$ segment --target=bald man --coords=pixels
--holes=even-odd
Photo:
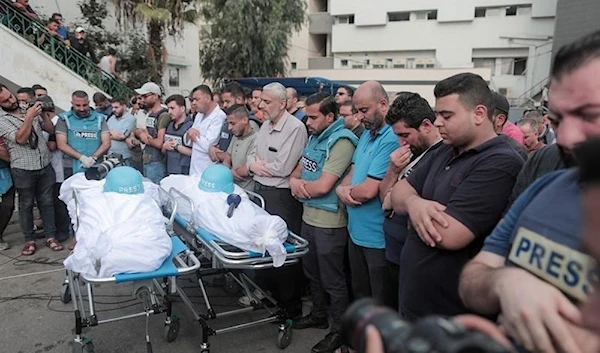
[[[390,154],[399,147],[398,141],[391,128],[384,120],[389,108],[388,96],[381,84],[370,80],[359,87],[353,97],[353,103],[358,112],[357,115],[367,130],[362,134],[354,154],[350,171],[336,191],[339,198],[346,206],[348,217],[348,228],[351,240],[349,244],[349,255],[352,287],[356,299],[363,297],[373,297],[385,305],[393,306],[398,294],[392,292],[388,283],[390,282],[385,253],[385,244],[383,228],[384,214],[379,194],[380,184],[386,173],[390,160]]]

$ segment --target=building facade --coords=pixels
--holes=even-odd
[[[392,92],[420,89],[428,100],[433,101],[431,89],[436,82],[454,72],[474,71],[488,79],[492,88],[506,95],[514,105],[522,105],[539,93],[547,82],[551,59],[556,12],[556,0],[463,0],[452,2],[444,0],[376,0],[372,1],[352,0],[307,0],[307,6],[309,21],[303,29],[293,37],[289,54],[290,76],[319,76],[339,80],[355,86],[369,79],[385,78],[385,88]]]

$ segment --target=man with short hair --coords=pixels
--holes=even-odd
[[[47,115],[42,114],[41,102],[37,102],[23,114],[20,110],[16,97],[4,85],[0,84],[0,136],[3,140],[10,159],[10,163],[13,185],[19,195],[19,219],[21,230],[25,237],[25,245],[22,250],[21,254],[27,256],[32,255],[36,250],[34,229],[33,206],[35,200],[44,224],[44,234],[46,238],[46,245],[54,251],[62,250],[62,247],[55,237],[56,229],[54,215],[53,187],[55,182],[55,175],[50,162],[50,153],[43,137],[43,129],[49,133],[54,133],[54,127]]]
[[[538,123],[535,119],[527,118],[522,120],[517,123],[519,128],[522,132],[524,136],[524,145],[528,153],[532,153],[537,151],[543,148],[545,144],[539,140],[539,128]]]
[[[417,93],[407,92],[401,92],[390,106],[385,120],[392,128],[398,139],[400,146],[390,156],[390,163],[384,178],[381,183],[379,196],[383,203],[382,207],[386,214],[383,225],[383,229],[385,236],[385,253],[390,272],[390,285],[395,296],[393,308],[398,309],[398,296],[401,255],[408,232],[408,217],[394,213],[391,202],[391,191],[397,182],[409,176],[412,171],[419,166],[425,156],[432,153],[443,144],[438,129],[434,126],[435,114],[427,101]]]
[[[112,106],[110,101],[107,96],[100,92],[96,92],[93,96],[93,100],[95,107],[95,111],[99,113],[104,115],[107,118],[111,116],[113,111],[112,110]]]
[[[64,171],[64,177],[67,178],[76,173],[83,172],[88,168],[95,164],[98,159],[105,154],[110,147],[110,135],[105,116],[90,108],[88,94],[83,91],[75,91],[72,95],[72,110],[59,114],[59,120],[56,125],[56,140],[58,149],[64,153],[63,167]]]
[[[481,252],[465,266],[460,279],[460,296],[469,308],[488,315],[501,315],[504,329],[510,337],[529,351],[542,352],[599,352],[599,337],[583,329],[582,316],[590,307],[579,308],[597,284],[597,265],[584,250],[598,250],[597,244],[582,242],[583,226],[582,214],[597,219],[593,209],[582,210],[582,184],[581,175],[591,171],[573,168],[546,174],[530,185],[518,198],[504,217],[487,238]],[[549,116],[556,129],[557,144],[568,166],[571,158],[579,159],[579,147],[600,136],[600,116],[597,112],[600,105],[600,87],[597,78],[600,73],[600,30],[562,47],[555,56],[552,69],[548,106]],[[533,156],[553,147],[547,146]],[[592,150],[596,159],[597,151]]]
[[[29,107],[29,103],[35,98],[35,94],[33,90],[31,88],[27,87],[22,87],[17,90],[16,97],[20,108],[22,113],[26,111]]]
[[[546,116],[541,111],[537,110],[531,110],[524,113],[523,118],[526,119],[535,119],[538,123],[538,130],[539,140],[546,145],[554,144],[556,141],[556,136],[554,131],[550,125],[549,121]]]
[[[53,19],[57,21],[59,25],[59,27],[57,30],[58,35],[60,36],[62,40],[67,40],[68,38],[68,32],[67,28],[63,26],[63,18],[61,14],[59,13],[53,13],[51,17]]]
[[[217,157],[219,161],[231,168],[235,183],[244,189],[254,191],[254,181],[248,170],[246,163],[247,159],[250,154],[255,152],[256,146],[256,138],[257,134],[250,124],[249,114],[245,106],[246,105],[236,104],[226,110],[228,126],[230,131],[233,135],[233,137],[226,152],[218,152]]]
[[[192,151],[191,144],[184,142],[184,136],[192,126],[194,122],[192,118],[187,116],[185,98],[181,95],[176,94],[168,97],[165,102],[167,105],[168,111],[171,121],[167,127],[165,137],[165,143],[163,144],[162,151],[166,156],[166,160],[167,175],[180,174],[189,175]]]
[[[141,96],[143,104],[147,113],[145,128],[139,128],[135,130],[135,135],[145,146],[143,149],[143,175],[149,179],[155,184],[159,184],[160,180],[166,176],[165,156],[161,152],[167,127],[171,119],[166,108],[162,106],[160,99],[162,95],[162,89],[155,83],[151,82],[147,82],[140,88],[134,91]]]
[[[345,102],[352,101],[354,93],[354,89],[348,86],[341,86],[337,89],[336,93],[335,98],[337,104],[341,105]]]
[[[119,98],[115,98],[110,101],[112,108],[112,114],[108,117],[107,122],[111,140],[111,145],[108,152],[110,154],[116,153],[121,155],[128,166],[132,157],[132,153],[125,141],[133,132],[136,126],[136,117],[127,111],[127,107],[125,99]]]
[[[286,110],[292,115],[298,119],[304,122],[305,112],[301,109],[299,109],[297,105],[299,101],[299,95],[296,89],[292,87],[286,88],[287,93],[287,97]]]
[[[259,108],[259,106],[261,99],[260,99],[262,92],[262,87],[256,87],[251,91],[252,97],[250,103],[250,113],[255,115],[259,120],[264,121],[265,119],[262,113]]]
[[[494,129],[498,135],[503,134],[511,138],[521,145],[523,144],[523,134],[515,124],[508,119],[509,115],[510,107],[509,103],[505,96],[497,92],[491,92],[494,96],[495,106],[493,113],[493,119]]]
[[[384,122],[389,108],[388,96],[382,85],[375,81],[368,81],[361,85],[354,94],[353,101],[361,120],[368,132],[363,133],[356,148],[353,158],[353,166],[336,191],[341,202],[345,204],[348,214],[348,228],[350,236],[349,249],[349,258],[352,286],[355,299],[371,296],[383,304],[393,306],[394,295],[389,285],[388,265],[385,256],[385,241],[383,229],[384,214],[379,196],[381,181],[385,176],[390,160],[390,154],[400,146],[390,126]]]
[[[37,14],[29,4],[29,0],[15,0],[12,4],[14,7],[28,16],[33,19],[39,19],[39,17]]]
[[[34,92],[35,99],[41,96],[47,95],[48,93],[46,88],[38,84],[36,84],[31,87],[31,88]]]
[[[209,166],[215,163],[210,159],[209,150],[218,140],[226,115],[213,99],[213,94],[210,88],[204,84],[193,88],[191,95],[191,103],[197,113],[193,125],[184,136],[184,142],[188,143],[192,143],[192,152],[190,170],[190,175],[199,175]]]
[[[469,312],[458,296],[458,277],[462,268],[480,247],[485,237],[501,218],[517,175],[523,164],[522,158],[504,141],[496,134],[492,120],[494,98],[487,84],[480,76],[470,73],[462,73],[438,82],[434,90],[436,101],[436,119],[434,123],[438,129],[445,145],[440,147],[427,158],[422,165],[395,186],[392,195],[392,204],[395,212],[409,216],[411,227],[401,254],[400,297],[400,310],[405,319],[412,320],[432,314],[451,316]]]
[[[341,317],[348,305],[349,299],[344,268],[344,259],[346,251],[348,234],[346,213],[335,193],[335,188],[350,166],[355,147],[358,141],[355,135],[344,126],[344,120],[338,117],[338,108],[333,96],[322,92],[308,96],[306,103],[306,123],[311,134],[308,144],[303,152],[303,157],[290,178],[290,187],[293,195],[303,203],[304,209],[301,236],[309,242],[309,251],[302,261],[304,272],[310,283],[313,306],[310,314],[293,323],[293,328],[302,329],[314,327],[323,328],[330,326],[330,332],[311,349],[315,353],[332,353],[342,345],[341,324]]]
[[[359,140],[365,129],[358,115],[358,112],[354,106],[351,100],[347,100],[349,101],[345,101],[339,105],[339,112],[340,116],[344,118],[345,127],[353,132]]]

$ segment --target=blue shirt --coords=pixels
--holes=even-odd
[[[357,185],[362,183],[369,177],[376,180],[382,180],[386,173],[390,160],[390,154],[399,147],[397,138],[388,124],[384,124],[373,138],[370,132],[365,132],[361,137],[354,153],[353,160],[354,165],[352,174],[351,185]],[[357,245],[368,248],[385,249],[385,242],[383,229],[384,215],[379,195],[357,207],[347,205],[348,221],[348,228],[352,241]]]
[[[60,26],[57,30],[57,32],[59,35],[63,40],[67,39],[68,35],[68,31],[64,26]]]
[[[136,125],[136,117],[126,111],[121,118],[118,118],[114,115],[110,116],[107,123],[109,130],[113,130],[122,133],[126,136],[133,132]],[[124,159],[131,158],[132,154],[125,141],[111,140],[111,146],[108,152],[109,154],[114,153],[121,154]]]
[[[306,115],[306,114],[302,109],[298,109],[299,110],[295,110],[297,111],[293,113],[293,117],[294,116],[300,120],[303,120]]]

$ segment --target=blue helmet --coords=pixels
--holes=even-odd
[[[114,192],[122,194],[140,194],[144,193],[144,187],[142,181],[142,176],[138,170],[128,166],[118,166],[108,172],[106,177],[103,192]]]
[[[234,191],[234,182],[233,175],[230,169],[226,167],[221,164],[216,164],[210,166],[203,171],[198,187],[201,190],[207,192],[224,192],[229,194]]]

